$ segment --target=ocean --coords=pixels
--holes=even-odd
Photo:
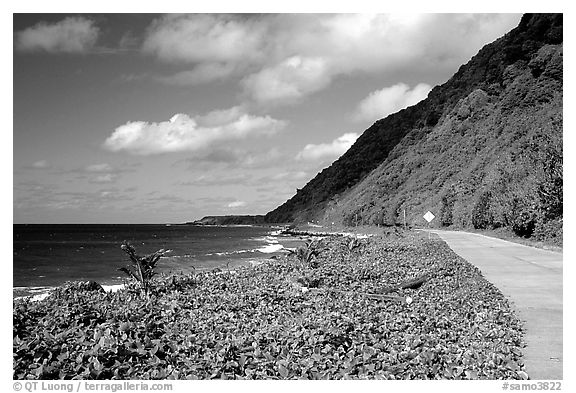
[[[68,281],[94,280],[106,287],[116,286],[125,282],[126,277],[118,268],[129,265],[130,261],[120,247],[125,240],[133,245],[140,256],[161,249],[171,250],[157,264],[158,273],[185,273],[229,267],[248,266],[284,252],[286,248],[296,247],[300,241],[293,237],[279,235],[278,229],[264,226],[221,226],[105,224],[66,225],[14,224],[13,229],[13,297],[41,294]]]

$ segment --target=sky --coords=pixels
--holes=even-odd
[[[207,215],[242,214],[264,214],[281,204],[348,149],[363,131],[377,120],[424,99],[432,87],[445,82],[484,45],[500,37],[518,24],[521,14],[370,14],[13,14],[13,223],[175,223],[195,220]]]

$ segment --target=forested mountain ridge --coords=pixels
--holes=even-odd
[[[562,31],[563,19],[561,14],[528,14],[523,16],[519,26],[501,38],[483,48],[447,82],[433,89],[426,100],[378,121],[363,133],[349,150],[329,167],[323,170],[293,197],[266,216],[267,222],[280,222],[317,220],[342,224],[393,224],[399,221],[399,213],[406,210],[409,223],[418,223],[425,210],[432,210],[438,217],[436,223],[443,225],[473,226],[479,228],[506,226],[523,236],[537,235],[545,237],[562,229],[562,91],[563,77],[562,54]]]

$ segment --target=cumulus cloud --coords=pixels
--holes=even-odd
[[[264,26],[255,18],[242,18],[232,15],[191,14],[185,15],[165,15],[154,22],[150,27],[143,45],[143,52],[155,55],[161,59],[172,62],[227,62],[251,59],[259,56],[259,50],[264,38]]]
[[[105,148],[112,151],[125,151],[138,155],[145,155],[176,152],[195,152],[206,156],[213,149],[220,149],[220,144],[258,136],[265,136],[274,134],[285,126],[284,121],[274,119],[269,116],[255,116],[246,113],[238,107],[225,110],[214,111],[202,116],[191,117],[185,114],[176,114],[170,120],[156,123],[140,121],[129,122],[115,129],[103,144]]]
[[[142,51],[169,63],[190,64],[192,68],[169,75],[156,76],[152,79],[172,85],[192,86],[223,79],[242,72],[255,64],[261,63],[264,58],[265,33],[268,25],[259,18],[224,14],[188,14],[186,15],[165,15],[154,21],[148,30],[142,46]]]
[[[408,68],[424,73],[440,69],[453,69],[476,53],[484,44],[497,38],[517,25],[521,15],[514,14],[272,14],[268,15],[205,15],[163,16],[153,23],[144,41],[143,51],[169,62],[190,63],[191,69],[160,79],[166,83],[192,85],[235,75],[240,77],[245,94],[258,103],[292,103],[327,87],[339,76],[361,73],[377,73],[381,75],[401,71]]]
[[[26,52],[42,51],[47,52],[81,53],[86,52],[93,48],[97,40],[99,33],[99,29],[92,20],[82,17],[68,17],[56,23],[50,24],[42,22],[17,33],[16,36],[16,46],[18,50]]]
[[[324,88],[331,82],[331,75],[328,71],[327,64],[324,59],[316,57],[308,57],[294,56],[285,60],[274,67],[266,68],[259,72],[249,76],[243,80],[243,84],[249,95],[259,102],[273,102],[278,103],[291,102]]]
[[[399,83],[398,84],[375,91],[371,93],[359,103],[353,117],[356,121],[374,121],[385,117],[400,110],[413,105],[426,98],[431,89],[429,85],[424,83],[420,83],[411,89],[406,83]]]
[[[243,207],[247,205],[248,204],[244,201],[235,201],[228,204],[227,203],[227,207],[233,209]]]
[[[296,160],[315,161],[320,161],[338,157],[347,151],[355,142],[359,135],[356,133],[346,133],[329,143],[317,144],[307,144],[297,155]]]

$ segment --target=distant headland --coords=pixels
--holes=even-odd
[[[266,223],[264,215],[226,215],[222,216],[206,216],[201,219],[189,222],[186,222],[186,224],[191,225],[257,225]]]

